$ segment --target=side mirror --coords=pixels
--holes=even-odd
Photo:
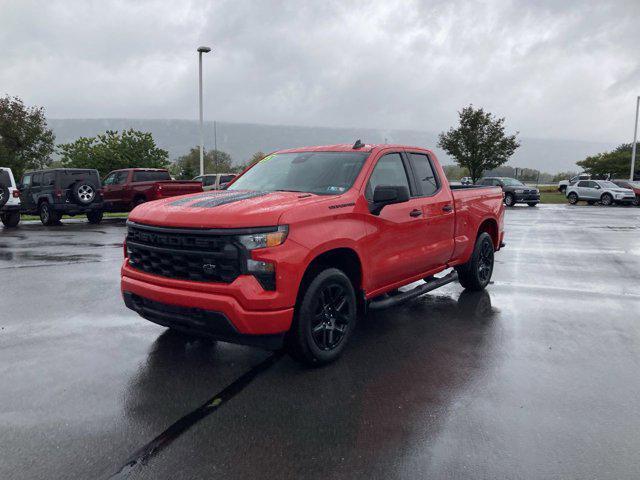
[[[409,199],[409,192],[406,186],[389,186],[379,185],[374,189],[373,200],[369,207],[371,213],[375,215],[379,215],[383,208],[387,205],[407,202]]]

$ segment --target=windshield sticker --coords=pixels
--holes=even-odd
[[[330,186],[328,187],[327,188],[327,192],[334,193],[341,193],[345,191],[345,188],[343,187],[334,186]]]

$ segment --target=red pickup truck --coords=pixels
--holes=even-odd
[[[105,177],[101,191],[104,204],[104,211],[113,212],[128,212],[138,205],[149,201],[203,191],[202,183],[197,181],[172,181],[169,171],[164,169],[132,168],[112,171]]]
[[[433,152],[420,148],[395,145],[369,145],[357,144],[291,149],[273,153],[243,172],[225,191],[213,191],[141,205],[129,217],[124,263],[121,270],[121,289],[126,305],[150,321],[185,332],[274,349],[284,345],[295,358],[313,365],[328,363],[340,355],[354,329],[357,318],[368,310],[392,306],[456,280],[468,289],[484,289],[491,279],[495,252],[503,246],[503,195],[500,187],[450,186]],[[399,287],[421,281],[411,289],[400,293]],[[452,267],[452,271],[441,277],[434,276]]]

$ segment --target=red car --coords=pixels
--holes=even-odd
[[[203,191],[201,182],[195,181],[172,181],[169,171],[164,169],[132,168],[112,171],[105,177],[101,191],[104,202],[104,211],[111,212],[128,212],[138,205],[149,201]]]
[[[278,348],[284,344],[296,359],[315,365],[330,362],[340,355],[354,329],[357,317],[372,309],[392,306],[458,279],[466,289],[479,290],[487,287],[493,270],[494,253],[503,246],[504,206],[500,187],[450,186],[434,153],[421,148],[392,145],[356,145],[342,145],[303,148],[274,152],[245,171],[223,191],[213,191],[141,205],[130,215],[121,278],[121,288],[126,305],[150,321],[178,330],[234,342]],[[424,280],[410,291],[398,292],[399,287]],[[451,273],[439,278],[434,276],[452,267]]]
[[[633,202],[633,206],[640,206],[640,181],[620,180],[613,180],[613,182],[620,187],[630,189],[634,191],[635,195],[635,199]]]

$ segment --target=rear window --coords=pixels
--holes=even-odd
[[[133,182],[145,182],[162,181],[171,180],[171,177],[168,171],[135,171],[133,177]]]
[[[0,170],[0,184],[2,184],[8,187],[11,186],[11,180],[8,171],[4,170]]]
[[[82,181],[88,181],[99,187],[101,184],[98,172],[94,170],[81,170],[77,171],[67,170],[58,171],[58,184],[60,189],[68,189],[72,187],[75,182]]]

